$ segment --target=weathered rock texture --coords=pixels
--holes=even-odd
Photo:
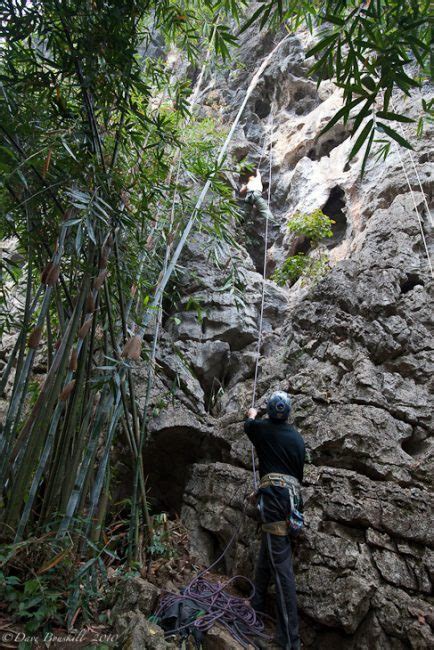
[[[287,234],[286,220],[295,210],[310,211],[321,207],[336,221],[334,237],[328,242],[333,268],[316,286],[297,285],[284,290],[267,280],[264,335],[258,393],[261,408],[270,389],[287,389],[294,397],[294,419],[312,452],[313,464],[306,468],[305,491],[307,526],[305,540],[296,547],[295,562],[304,647],[392,650],[434,648],[432,583],[434,576],[433,476],[434,453],[430,430],[432,411],[430,388],[432,377],[431,280],[414,205],[397,152],[393,149],[385,164],[371,161],[363,181],[359,175],[360,160],[345,164],[351,144],[346,128],[339,124],[321,138],[318,132],[340,105],[340,95],[329,81],[319,87],[307,78],[304,58],[304,33],[288,39],[251,98],[232,149],[233,157],[259,159],[271,109],[274,115],[272,205],[274,216],[269,253],[270,269],[304,244]],[[256,522],[243,514],[244,495],[252,488],[250,450],[242,432],[243,413],[251,401],[260,299],[263,226],[254,215],[237,229],[237,239],[246,242],[238,251],[227,249],[228,258],[234,256],[246,287],[243,305],[224,289],[225,271],[211,265],[205,234],[192,237],[184,256],[185,278],[175,320],[168,317],[158,355],[160,371],[154,393],[155,413],[147,446],[149,482],[158,508],[180,512],[191,533],[195,550],[205,561],[215,560],[238,526],[242,526],[236,544],[224,560],[224,568],[251,574],[257,545]],[[239,53],[241,66],[224,76],[217,75],[204,95],[204,110],[228,123],[242,97],[253,69],[274,44],[272,34],[257,34],[247,33]],[[429,148],[432,127],[427,127],[424,138],[415,143],[414,158],[428,201],[432,200]],[[402,154],[429,241],[429,229],[422,196],[408,153]],[[394,102],[415,116],[418,101],[405,102],[397,96]],[[188,308],[193,300],[201,304],[202,318]],[[169,389],[175,397],[165,398]]]

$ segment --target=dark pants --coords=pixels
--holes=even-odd
[[[268,216],[268,219],[272,220],[273,216],[269,208],[266,200],[262,197],[262,193],[258,191],[249,191],[246,195],[244,200],[247,205],[245,209],[245,213],[247,218],[249,217],[251,210],[250,206],[255,205],[261,215],[265,220]]]
[[[277,641],[287,650],[300,648],[295,579],[293,571],[291,543],[288,536],[279,536],[268,533],[262,533],[262,540],[256,568],[255,581],[255,595],[252,600],[252,605],[255,610],[264,612],[267,590],[271,577],[274,581],[276,589],[277,619]],[[260,506],[262,522],[284,521],[290,511],[290,502],[288,492],[285,488],[269,487],[260,490]]]

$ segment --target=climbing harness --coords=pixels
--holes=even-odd
[[[288,520],[278,520],[280,521],[275,521],[267,523],[262,524],[261,528],[263,532],[268,533],[279,536],[285,536],[285,537],[289,534],[288,525]]]
[[[304,526],[304,515],[299,509],[302,501],[301,494],[301,487],[299,482],[294,476],[275,473],[270,473],[261,477],[260,488],[266,488],[271,486],[285,488],[288,490],[290,502],[290,511],[286,520],[279,521],[263,524],[261,529],[265,532],[282,536],[287,535],[294,537],[299,535]]]
[[[294,495],[298,497],[300,493],[300,484],[298,480],[294,476],[277,473],[270,473],[262,476],[260,483],[260,487],[263,488],[271,486],[288,488]]]

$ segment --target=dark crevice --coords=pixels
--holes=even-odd
[[[268,117],[269,114],[271,109],[270,102],[262,99],[258,99],[255,104],[254,112],[257,114],[260,119],[264,119],[264,118]]]
[[[414,458],[416,458],[422,455],[429,450],[430,446],[429,442],[426,438],[422,438],[413,435],[408,438],[401,443],[401,447],[405,453]]]
[[[207,536],[209,547],[209,555],[210,563],[213,564],[213,571],[220,572],[226,574],[230,573],[230,559],[227,554],[223,554],[227,544],[215,533],[202,527],[202,532]]]
[[[320,101],[315,88],[310,84],[304,84],[297,88],[291,98],[289,103],[286,107],[287,112],[293,112],[299,116],[308,114],[319,105]]]
[[[313,460],[313,464],[320,467],[325,466],[340,469],[344,469],[356,472],[358,474],[365,476],[371,480],[382,482],[389,480],[383,475],[372,467],[366,465],[362,460],[349,456],[343,456],[338,449],[333,450],[322,447],[321,449],[317,449],[312,451]]]
[[[345,213],[346,202],[344,190],[338,186],[336,186],[331,189],[329,197],[322,209],[323,213],[335,222],[332,227],[333,236],[326,241],[325,243],[328,248],[332,248],[338,245],[345,237],[348,225]]]
[[[172,427],[160,430],[156,436],[150,439],[146,446],[144,456],[144,473],[147,478],[148,493],[150,497],[153,511],[166,511],[171,515],[178,515],[181,510],[185,487],[190,475],[191,468],[195,463],[208,461],[217,462],[222,461],[223,449],[225,443],[210,436],[204,437],[204,433],[193,428],[175,425]]]
[[[406,279],[401,282],[401,293],[404,294],[409,292],[417,286],[424,286],[424,282],[419,278],[417,274],[407,274]]]
[[[411,420],[402,416],[404,415],[398,414],[396,410],[392,408],[388,408],[376,402],[372,402],[361,398],[353,398],[350,403],[365,406],[376,408],[383,410],[390,414],[393,418],[397,420],[413,426],[416,424],[415,420]],[[425,429],[428,429],[428,424],[421,422],[419,418],[417,421],[418,426]]]
[[[365,542],[365,535],[366,527],[361,525],[352,525],[345,523],[339,522],[329,519],[323,519],[319,525],[319,531],[334,536],[358,542]]]
[[[332,151],[346,140],[349,135],[345,129],[337,130],[326,138],[321,138],[310,148],[306,156],[315,161],[319,160],[325,156],[329,156]]]
[[[311,248],[311,242],[309,238],[303,235],[295,237],[289,249],[289,255],[293,256],[301,253],[306,254],[310,252]]]

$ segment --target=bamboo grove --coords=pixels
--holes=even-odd
[[[229,51],[236,51],[237,36],[252,24],[296,27],[302,22],[328,30],[312,53],[316,78],[335,76],[345,92],[346,104],[336,119],[351,120],[356,107],[363,106],[353,125],[354,133],[383,92],[386,98],[397,85],[404,93],[421,82],[403,73],[408,42],[423,72],[428,57],[426,3],[411,3],[398,17],[393,1],[384,19],[390,27],[402,26],[402,41],[393,43],[393,31],[378,35],[386,3],[367,3],[372,15],[360,14],[360,3],[330,2],[264,2],[250,15],[245,0],[67,0],[2,2],[0,44],[0,174],[1,238],[9,243],[2,260],[1,334],[10,340],[0,385],[9,402],[0,439],[1,537],[8,544],[19,544],[33,535],[52,540],[58,553],[71,544],[85,562],[74,578],[70,613],[76,611],[83,574],[102,571],[105,554],[118,553],[141,563],[152,542],[153,526],[142,463],[163,302],[175,304],[179,253],[191,227],[205,230],[215,245],[215,263],[221,242],[235,245],[233,225],[239,215],[230,185],[224,181],[226,127],[203,116],[197,108],[200,93],[216,66],[224,70]],[[118,542],[104,534],[111,515],[112,449],[118,439],[129,450],[132,492],[128,501],[126,534]],[[400,119],[383,104],[378,109],[383,122],[364,129],[356,144],[397,135],[383,120]],[[139,410],[133,369],[139,360],[147,366],[146,405]],[[344,67],[334,44],[348,19],[349,29],[341,47],[351,44],[356,55],[350,67]],[[227,271],[229,280],[242,292],[235,264]],[[365,43],[360,40],[361,20],[370,24]],[[205,200],[204,186],[212,192],[212,200]],[[384,65],[393,58],[394,67]]]
[[[129,553],[136,552],[141,520],[152,530],[141,463],[141,451],[146,430],[146,413],[138,413],[131,365],[141,357],[148,360],[153,350],[141,348],[146,319],[156,330],[162,297],[152,309],[147,308],[187,215],[193,210],[197,183],[213,175],[214,202],[201,210],[198,221],[225,238],[225,222],[237,215],[228,190],[215,176],[215,148],[222,136],[210,122],[191,119],[193,101],[189,82],[146,51],[153,47],[153,34],[160,33],[161,42],[186,50],[193,61],[212,44],[224,43],[231,35],[214,21],[205,4],[200,19],[188,22],[167,3],[73,3],[45,2],[17,7],[3,55],[2,106],[3,169],[5,176],[6,231],[15,238],[24,263],[18,268],[4,259],[11,280],[21,288],[17,308],[6,314],[4,328],[21,330],[2,376],[2,389],[15,376],[9,409],[4,424],[0,473],[4,487],[4,530],[19,543],[29,527],[51,527],[59,538],[76,529],[97,543],[106,514],[110,451],[120,418],[130,450],[135,473]],[[32,371],[42,352],[47,373],[41,386],[32,386]],[[25,401],[30,389],[35,396],[32,404]]]

